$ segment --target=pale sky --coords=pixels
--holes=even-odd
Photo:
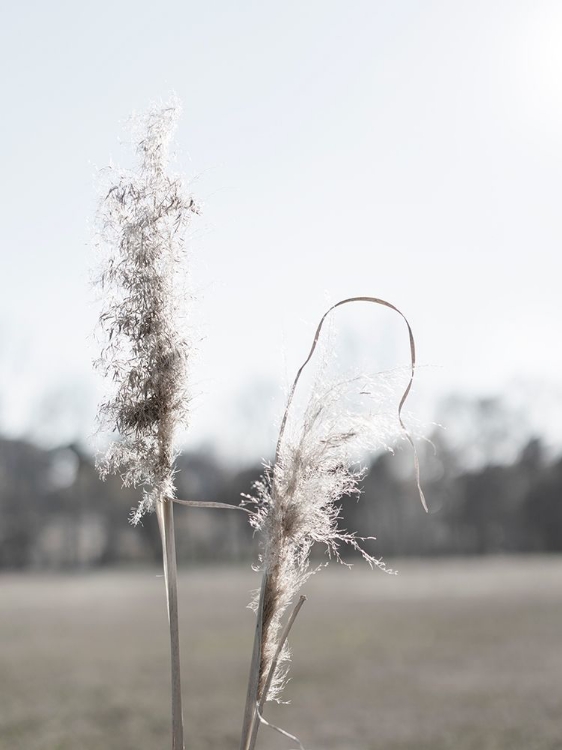
[[[73,432],[73,422],[90,425],[95,398],[90,363],[95,353],[90,337],[97,315],[87,277],[94,260],[89,240],[95,205],[95,172],[110,160],[130,163],[130,152],[119,143],[125,118],[175,90],[185,107],[177,134],[178,166],[205,207],[189,244],[201,343],[192,375],[195,397],[191,444],[203,441],[264,451],[273,434],[267,426],[282,404],[281,390],[305,355],[317,320],[331,302],[350,295],[372,295],[389,299],[406,313],[414,329],[422,365],[414,404],[429,421],[438,397],[452,391],[469,394],[524,393],[539,422],[560,433],[551,416],[560,398],[561,242],[562,126],[562,3],[539,0],[350,1],[310,0],[275,2],[119,2],[73,3],[54,0],[50,3],[26,2],[4,7],[0,29],[0,63],[3,97],[1,156],[2,251],[0,285],[0,430],[27,435],[38,429]],[[352,347],[355,336],[371,344],[374,369],[407,363],[408,347],[402,323],[375,308],[341,314],[342,352]]]

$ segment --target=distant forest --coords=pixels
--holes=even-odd
[[[548,457],[539,439],[531,439],[512,463],[490,462],[468,471],[440,434],[435,439],[435,448],[422,443],[420,457],[423,485],[430,512],[424,513],[413,479],[411,450],[406,445],[394,455],[387,453],[375,457],[365,471],[361,497],[342,499],[342,526],[360,536],[377,538],[366,543],[370,552],[387,560],[402,556],[562,552],[562,458]],[[160,558],[160,543],[155,516],[147,517],[137,529],[128,524],[129,511],[138,501],[138,491],[122,488],[119,478],[99,481],[92,457],[74,445],[47,451],[23,441],[0,439],[0,569],[67,569],[124,564],[146,564]],[[176,507],[177,556],[182,563],[194,563],[256,560],[257,546],[245,514],[226,510]],[[261,475],[260,464],[241,470],[231,470],[210,454],[185,452],[178,460],[178,498],[237,504],[242,493],[252,493],[252,485]],[[342,549],[344,559],[352,560],[354,551]]]

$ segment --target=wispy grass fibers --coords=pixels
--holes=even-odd
[[[399,432],[410,442],[414,450],[417,483],[422,502],[426,508],[419,480],[419,468],[414,444],[402,421],[402,410],[412,386],[416,361],[415,344],[411,328],[405,316],[391,303],[372,297],[355,297],[340,301],[327,311],[318,325],[309,354],[297,373],[290,390],[279,434],[274,461],[256,487],[256,496],[251,500],[256,510],[250,522],[260,532],[262,549],[261,557],[262,585],[254,603],[257,619],[241,745],[241,750],[254,750],[263,707],[267,700],[278,700],[286,679],[290,656],[282,626],[283,616],[312,572],[309,560],[312,547],[318,543],[325,546],[330,556],[341,562],[340,545],[349,545],[356,549],[371,566],[386,569],[383,562],[367,553],[362,546],[363,539],[339,527],[341,496],[358,494],[362,472],[352,470],[360,451],[387,446],[388,425],[373,415],[361,415],[345,409],[346,395],[351,387],[363,395],[375,393],[376,385],[365,375],[345,381],[316,384],[302,418],[288,429],[293,419],[292,409],[295,393],[303,371],[314,355],[326,317],[335,309],[350,303],[367,302],[390,308],[403,318],[407,326],[410,348],[411,366],[410,379],[398,405]]]
[[[100,422],[119,435],[98,463],[102,478],[111,472],[118,472],[127,486],[143,486],[142,499],[132,515],[132,522],[138,524],[144,513],[156,510],[162,542],[171,646],[173,750],[184,749],[180,669],[176,563],[173,514],[174,486],[174,435],[178,427],[185,424],[188,417],[186,383],[190,344],[180,330],[181,311],[186,291],[180,271],[184,258],[184,234],[191,217],[198,210],[179,177],[168,172],[168,149],[179,115],[179,103],[174,98],[165,104],[152,106],[145,115],[133,121],[138,168],[135,172],[109,167],[104,173],[107,181],[98,214],[98,239],[105,256],[98,282],[105,299],[99,323],[104,334],[104,348],[96,365],[114,386],[111,395],[100,405]]]

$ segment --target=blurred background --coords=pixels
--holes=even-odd
[[[368,545],[401,575],[327,570],[315,578],[294,639],[295,665],[290,700],[274,717],[311,747],[384,750],[552,749],[561,747],[562,633],[562,448],[560,190],[562,170],[562,7],[553,0],[442,1],[256,3],[99,2],[85,7],[56,0],[4,8],[0,52],[5,107],[1,127],[3,234],[0,289],[0,749],[148,748],[167,744],[167,666],[163,583],[158,580],[160,545],[154,517],[133,529],[127,519],[139,496],[114,478],[101,484],[95,469],[97,404],[105,389],[92,372],[99,299],[89,280],[97,262],[92,245],[99,170],[110,162],[133,165],[125,120],[175,90],[183,104],[174,167],[203,208],[188,237],[191,309],[188,334],[196,345],[190,375],[191,425],[179,439],[178,496],[236,504],[261,474],[263,461],[271,458],[288,385],[306,355],[318,320],[330,304],[352,295],[388,298],[408,316],[416,337],[419,367],[406,421],[415,431],[429,515],[418,502],[409,446],[362,457],[366,469],[361,500],[343,499],[343,525],[377,539]],[[251,614],[243,609],[256,582],[257,545],[243,514],[178,508],[176,524],[184,607],[189,723],[199,748],[236,746],[252,637]],[[343,371],[407,372],[409,349],[403,322],[382,308],[338,310],[333,323],[333,350]],[[264,730],[263,747],[287,747],[286,740]]]

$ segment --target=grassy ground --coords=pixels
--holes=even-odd
[[[306,592],[309,598],[296,623],[292,640],[294,663],[286,697],[292,705],[267,708],[267,717],[298,735],[308,750],[560,750],[562,746],[562,559],[516,559],[426,562],[403,562],[397,577],[367,571],[359,564],[351,571],[331,567],[312,579]],[[169,749],[168,662],[163,582],[152,571],[64,576],[4,576],[0,578],[0,749],[7,750],[164,750]],[[180,585],[188,750],[237,750],[253,629],[252,614],[245,608],[251,588],[258,585],[258,576],[242,569],[183,571]],[[291,743],[264,726],[258,744],[260,750],[291,748]]]

